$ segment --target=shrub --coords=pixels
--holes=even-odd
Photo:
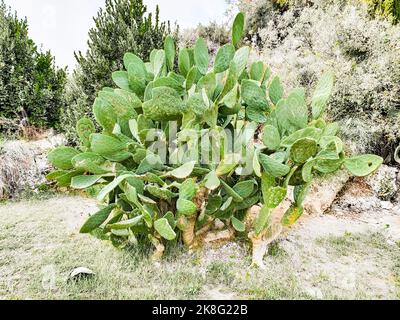
[[[165,249],[165,245],[182,241],[189,247],[199,246],[217,219],[222,221],[225,234],[248,233],[256,252],[261,239],[274,239],[284,227],[292,226],[303,213],[303,202],[314,175],[329,174],[345,166],[355,176],[365,176],[375,171],[383,161],[379,156],[367,155],[346,158],[344,145],[337,135],[339,128],[336,123],[327,123],[322,117],[333,88],[334,77],[328,72],[319,81],[308,109],[304,88],[298,88],[285,92],[279,77],[272,77],[269,68],[262,62],[254,62],[248,69],[249,47],[238,48],[244,28],[244,14],[239,14],[235,20],[231,42],[219,49],[213,68],[209,70],[209,53],[204,39],[199,38],[193,48],[184,48],[179,51],[179,73],[175,68],[175,46],[172,37],[166,37],[164,50],[154,50],[150,56],[150,62],[145,63],[136,55],[128,52],[124,57],[125,71],[114,72],[112,77],[118,89],[105,88],[98,93],[93,109],[97,121],[104,130],[97,134],[91,120],[84,118],[78,122],[77,131],[81,141],[80,149],[62,147],[49,153],[49,160],[58,170],[49,175],[48,179],[56,181],[59,186],[85,189],[95,185],[103,187],[96,198],[104,205],[102,209],[91,217],[80,230],[111,241],[119,247],[140,243],[153,243],[156,249],[154,257],[160,259]],[[272,223],[272,212],[286,197],[289,186],[294,186],[294,202],[279,224]],[[260,202],[262,206],[250,228],[246,228],[247,210]]]
[[[22,134],[22,129],[18,122],[12,119],[4,118],[0,118],[0,142],[2,138],[8,138],[15,139],[21,136]]]
[[[228,28],[216,22],[212,22],[207,25],[200,25],[193,29],[186,29],[180,36],[180,47],[190,47],[194,46],[198,38],[200,37],[205,39],[210,52],[210,56],[214,57],[220,47],[230,42],[230,37]]]
[[[89,31],[88,49],[85,55],[80,52],[75,54],[78,66],[68,86],[66,97],[68,106],[63,117],[63,129],[71,141],[76,142],[77,137],[74,133],[76,122],[82,116],[88,116],[93,118],[91,107],[96,97],[96,93],[104,87],[112,86],[113,82],[111,77],[111,73],[124,67],[121,62],[125,52],[133,52],[143,59],[148,59],[150,53],[153,48],[161,48],[166,34],[170,32],[169,23],[159,22],[159,11],[157,7],[154,19],[152,13],[147,14],[147,9],[142,0],[106,0],[105,8],[100,10],[94,20],[96,26]]]
[[[60,111],[63,106],[63,91],[66,78],[66,73],[64,69],[59,69],[55,67],[54,59],[50,52],[43,53],[38,51],[37,47],[29,37],[28,32],[28,24],[26,20],[21,20],[7,8],[3,1],[0,4],[0,117],[11,119],[16,121],[24,119],[31,125],[42,127],[57,127],[59,123]]]
[[[400,20],[400,2],[397,0],[366,0],[369,6],[369,11],[370,13],[373,17],[378,16],[383,16],[389,19],[393,24],[397,24]]]
[[[328,110],[329,118],[340,123],[346,129],[341,131],[344,139],[351,145],[354,152],[369,152],[381,154],[388,163],[392,162],[394,150],[400,140],[399,112],[400,108],[400,64],[398,43],[400,43],[400,28],[382,20],[371,20],[365,5],[360,2],[314,0],[306,6],[293,5],[283,13],[272,9],[264,16],[260,10],[268,0],[259,0],[248,10],[257,17],[248,19],[259,21],[260,29],[254,28],[253,38],[255,46],[259,48],[261,58],[270,65],[273,71],[283,75],[285,85],[292,87],[299,85],[304,86],[310,91],[321,74],[328,69],[332,69],[337,79]]]

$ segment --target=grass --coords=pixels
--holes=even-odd
[[[317,239],[317,243],[325,247],[327,251],[337,258],[345,256],[359,259],[367,255],[369,255],[373,262],[384,261],[388,261],[390,265],[385,265],[389,270],[391,280],[396,286],[396,298],[400,300],[400,247],[398,243],[394,246],[388,244],[384,235],[380,232],[370,232],[372,233],[360,234],[345,233],[342,237],[333,236]],[[365,294],[363,292],[359,293],[360,299],[366,298]]]
[[[283,285],[280,289],[278,283],[268,287],[269,278],[257,275],[257,282],[252,279],[256,276],[247,270],[243,274],[244,266],[250,266],[249,256],[245,256],[238,260],[227,255],[226,261],[211,260],[204,263],[201,253],[188,254],[181,248],[174,248],[162,263],[154,263],[149,260],[146,250],[138,248],[129,250],[117,250],[108,243],[100,241],[90,236],[77,234],[78,227],[83,220],[77,222],[75,227],[68,227],[69,213],[79,204],[92,202],[88,199],[74,198],[52,198],[46,201],[40,200],[0,205],[0,298],[9,299],[189,299],[208,298],[207,288],[222,287],[240,297],[254,299],[267,297],[286,298],[297,298],[297,292],[289,291]],[[88,267],[97,274],[94,278],[76,283],[67,281],[69,273],[75,268],[80,266]]]
[[[336,256],[353,256],[356,254],[361,254],[370,253],[371,250],[384,251],[388,252],[392,251],[391,246],[388,245],[386,240],[384,236],[381,232],[375,232],[364,234],[353,234],[348,232],[341,236],[330,236],[318,239],[316,242],[321,245],[324,246]]]
[[[272,246],[266,258],[268,269],[264,271],[250,268],[250,257],[244,246],[228,247],[202,252],[189,253],[179,247],[172,249],[164,261],[157,263],[150,262],[146,250],[142,248],[133,248],[129,250],[117,250],[108,243],[100,241],[90,236],[78,234],[79,227],[89,212],[93,212],[92,200],[72,197],[55,197],[48,199],[4,204],[0,205],[0,299],[204,299],[219,298],[218,291],[229,293],[232,298],[243,299],[314,299],[306,287],[321,287],[325,298],[340,299],[353,297],[334,290],[335,283],[331,281],[331,275],[315,269],[315,265],[306,252],[301,252],[301,258],[305,261],[302,265],[303,271],[293,264],[291,253],[278,243]],[[328,259],[333,259],[344,254],[360,256],[364,251],[373,250],[378,255],[388,255],[394,248],[387,248],[379,235],[355,235],[347,234],[342,237],[329,237],[317,240],[315,245],[324,249],[329,254]],[[95,277],[77,282],[66,281],[69,274],[75,267],[88,267],[96,273]],[[360,298],[369,298],[371,293],[359,289],[353,296]],[[400,259],[394,274],[395,280],[400,286]]]
[[[393,269],[393,274],[394,282],[396,283],[397,291],[397,298],[400,299],[400,259],[398,259]]]

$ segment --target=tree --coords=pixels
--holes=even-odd
[[[147,13],[147,7],[143,4],[143,0],[106,0],[105,7],[100,9],[94,20],[95,25],[89,32],[88,49],[85,55],[81,52],[74,53],[79,67],[75,71],[67,89],[67,97],[68,107],[63,118],[64,130],[69,138],[75,139],[74,129],[76,122],[84,115],[91,115],[93,103],[97,92],[104,87],[112,86],[111,73],[123,67],[123,57],[126,52],[132,52],[145,60],[149,58],[150,53],[153,48],[161,48],[165,37],[171,30],[169,22],[159,22],[159,8],[157,7],[154,19],[152,13]]]
[[[46,127],[57,127],[59,122],[60,111],[63,105],[63,93],[66,80],[66,70],[56,68],[54,58],[49,51],[44,53],[40,51],[34,42],[29,36],[27,19],[19,19],[16,13],[12,13],[10,8],[7,8],[3,1],[0,4],[0,116],[8,119],[19,120],[24,119],[31,125],[43,128]]]

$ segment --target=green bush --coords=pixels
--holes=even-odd
[[[378,16],[382,16],[387,18],[394,24],[395,24],[399,23],[400,19],[400,1],[396,0],[366,0],[367,4],[368,2],[369,10],[370,14],[374,17]]]
[[[0,140],[1,142],[2,138],[13,139],[17,139],[23,135],[22,130],[22,129],[19,124],[16,120],[0,117]]]
[[[66,99],[68,106],[63,117],[63,130],[71,142],[76,142],[77,138],[74,132],[77,120],[84,116],[92,117],[91,107],[96,97],[97,92],[104,87],[112,86],[111,73],[124,67],[121,62],[125,52],[133,52],[143,59],[148,59],[150,53],[153,48],[161,48],[166,34],[170,32],[169,23],[159,22],[159,11],[157,6],[155,17],[151,13],[147,14],[147,9],[142,0],[106,0],[105,8],[100,10],[94,20],[95,26],[89,32],[88,50],[85,55],[79,51],[75,55],[78,65],[66,90]]]
[[[181,241],[188,246],[201,245],[202,237],[218,218],[230,232],[247,233],[255,245],[263,237],[271,239],[285,227],[292,226],[303,213],[303,203],[314,176],[332,173],[345,166],[355,176],[366,176],[375,171],[384,160],[371,154],[346,158],[344,144],[337,136],[339,126],[335,123],[328,123],[322,118],[334,85],[332,73],[326,73],[316,86],[309,109],[304,89],[300,87],[286,93],[279,77],[272,77],[269,68],[262,62],[255,62],[248,67],[250,47],[238,48],[244,29],[244,16],[240,13],[235,20],[231,42],[218,50],[213,68],[209,68],[209,52],[204,39],[199,38],[193,48],[184,48],[179,51],[178,59],[179,73],[175,68],[175,45],[172,37],[166,37],[164,50],[153,50],[148,63],[131,53],[124,54],[125,70],[113,72],[112,77],[118,89],[105,88],[99,92],[93,106],[93,112],[102,129],[102,133],[96,133],[94,123],[85,117],[78,122],[77,131],[82,145],[77,149],[62,146],[49,154],[49,160],[58,170],[49,175],[48,179],[56,181],[59,186],[86,189],[93,186],[102,186],[97,198],[104,208],[89,218],[80,231],[113,241],[117,247],[152,242],[156,248],[155,259],[164,253],[165,245]],[[294,187],[294,203],[284,216],[280,224],[272,224],[271,213],[286,197],[290,185]],[[260,202],[262,207],[249,230],[245,223],[247,210]]]
[[[39,51],[34,42],[29,38],[27,20],[21,20],[7,8],[3,1],[0,4],[0,117],[16,120],[28,120],[30,125],[41,127],[57,127],[59,123],[60,112],[63,107],[63,92],[66,79],[66,73],[64,69],[59,69],[55,67],[54,59],[50,52],[43,53]]]

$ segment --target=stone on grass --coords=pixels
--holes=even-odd
[[[85,267],[78,267],[71,271],[71,272],[68,278],[68,281],[79,281],[81,280],[93,278],[96,274],[91,270]]]

